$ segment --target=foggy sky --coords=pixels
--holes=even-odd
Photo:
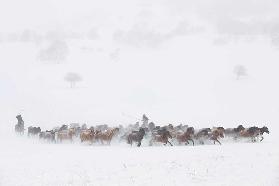
[[[275,127],[278,121],[279,102],[278,97],[279,90],[277,86],[278,72],[279,4],[276,0],[256,1],[225,1],[145,0],[141,1],[121,0],[94,1],[90,0],[78,1],[69,0],[51,1],[28,0],[26,1],[13,0],[9,1],[0,1],[0,81],[1,89],[0,93],[1,111],[0,125],[5,128],[16,123],[15,115],[21,112],[27,125],[38,125],[46,127],[72,122],[85,122],[92,124],[108,123],[112,125],[133,123],[144,113],[158,124],[181,123],[204,127],[216,125],[232,126],[239,123],[256,124],[266,123]],[[69,51],[66,59],[60,63],[38,61],[38,53],[49,46],[53,38],[66,41]],[[83,80],[72,90],[63,78],[69,71],[80,74]],[[26,30],[30,30],[39,36],[36,42],[13,41]],[[244,65],[247,69],[247,76],[237,81],[233,70],[236,65]]]

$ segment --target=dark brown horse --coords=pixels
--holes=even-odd
[[[140,147],[141,145],[142,140],[145,135],[145,130],[142,128],[140,128],[139,131],[132,131],[129,135],[128,133],[127,139],[127,143],[131,145],[132,147],[133,142],[137,142],[138,143],[137,146]]]
[[[200,129],[194,136],[195,139],[199,141],[200,144],[204,144],[204,140],[209,139],[211,130],[210,128],[202,128],[204,129]]]
[[[240,132],[240,137],[247,138],[251,138],[252,143],[253,142],[256,142],[256,137],[259,136],[260,132],[260,129],[258,127],[254,126],[252,127],[250,127]]]
[[[242,131],[246,129],[242,126],[244,125],[240,125],[236,128],[226,128],[224,132],[227,138],[228,137],[232,137],[236,138],[240,133]]]
[[[150,145],[151,145],[155,142],[159,142],[165,144],[163,145],[167,145],[168,143],[172,146],[173,146],[172,143],[170,143],[168,139],[171,138],[172,138],[172,137],[169,131],[164,128],[160,130],[155,133],[153,133],[150,141]]]
[[[254,126],[252,127],[251,127],[240,132],[240,136],[246,138],[251,138],[252,142],[256,142],[258,137],[261,136],[260,142],[261,141],[264,139],[262,135],[265,133],[269,134],[269,131],[267,127],[265,126],[261,128]]]
[[[190,128],[187,128],[186,132],[185,132],[182,134],[177,134],[176,139],[177,137],[177,141],[180,143],[178,144],[185,143],[185,145],[188,145],[189,143],[189,141],[191,141],[194,147],[194,142],[192,138],[194,134],[194,128],[192,127],[188,127]]]
[[[210,140],[213,140],[215,145],[215,142],[218,142],[221,146],[221,142],[217,139],[222,138],[224,138],[224,128],[222,127],[216,127],[218,128],[214,129],[210,135]]]

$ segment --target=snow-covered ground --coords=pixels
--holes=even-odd
[[[277,186],[279,183],[279,152],[278,143],[266,140],[261,143],[225,143],[221,146],[217,145],[191,146],[178,146],[172,147],[156,146],[151,147],[145,146],[140,148],[128,146],[124,143],[120,145],[114,144],[110,146],[96,146],[82,145],[78,143],[70,144],[49,144],[40,142],[36,139],[28,139],[25,137],[13,137],[7,138],[2,136],[0,144],[1,148],[0,159],[0,186],[11,186],[20,185],[25,186],[52,185],[79,185],[83,186],[90,185],[94,186],[101,185],[212,185],[217,186],[221,185],[232,186],[237,186],[241,185],[250,186]]]
[[[278,84],[279,74],[279,24],[279,1],[269,0],[255,0],[251,1],[235,0],[188,1],[184,0],[108,0],[104,1],[92,0],[77,1],[73,0],[24,0],[0,1],[0,186],[19,185],[29,186],[48,185],[52,186],[77,185],[196,185],[279,186],[279,151],[276,133],[279,129],[279,88]],[[233,127],[243,123],[244,127],[266,125],[272,133],[261,143],[225,143],[221,146],[208,145],[202,146],[148,147],[145,142],[142,148],[130,147],[126,144],[113,144],[109,147],[75,144],[52,144],[42,143],[35,139],[12,136],[17,114],[22,114],[26,126],[39,126],[44,130],[74,122],[91,126],[102,124],[113,126],[135,124],[144,113],[157,125],[183,124],[199,128],[216,126]],[[65,76],[70,72],[79,74],[83,80],[71,88],[69,82],[65,81]],[[234,70],[240,65],[247,71],[240,79]],[[43,60],[41,53],[48,60]]]

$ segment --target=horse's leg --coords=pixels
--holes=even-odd
[[[264,137],[262,136],[261,135],[261,140],[259,141],[263,141]]]
[[[137,146],[140,147],[141,145],[141,141],[139,141]]]
[[[199,140],[199,144],[205,145],[203,144],[205,143],[201,140]]]
[[[215,140],[221,145],[220,141],[217,139]]]
[[[152,138],[149,142],[149,146],[152,146],[153,145],[153,141]]]
[[[188,139],[191,141],[192,141],[194,147],[194,140],[193,139]]]
[[[128,136],[127,140],[128,144],[130,144],[132,147],[133,140]]]
[[[168,143],[172,146],[173,146],[172,143],[171,144],[168,140],[167,143]]]
[[[215,145],[215,141],[214,139],[214,143]]]
[[[130,141],[129,137],[127,137],[126,141],[127,139],[127,144],[131,144]]]
[[[259,134],[255,137],[255,142],[260,141],[260,143],[263,139],[263,136]]]

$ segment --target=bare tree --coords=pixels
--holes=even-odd
[[[236,74],[236,78],[237,80],[242,76],[247,76],[247,72],[246,67],[245,67],[242,65],[237,65],[236,67],[235,65],[234,72]]]
[[[64,78],[65,80],[66,81],[70,83],[70,87],[73,88],[76,86],[76,83],[82,81],[82,77],[78,74],[77,73],[69,72],[69,74],[68,72]]]

